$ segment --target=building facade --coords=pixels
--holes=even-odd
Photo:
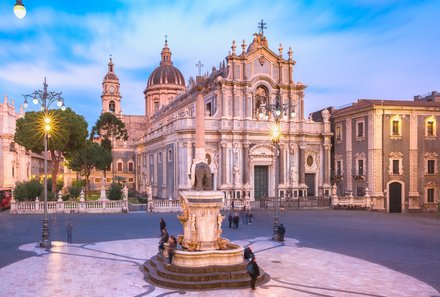
[[[147,127],[142,136],[136,140],[134,150],[136,158],[136,189],[140,192],[145,192],[150,186],[155,198],[176,198],[179,191],[191,189],[191,166],[195,157],[195,104],[197,95],[201,94],[204,100],[205,120],[204,124],[206,160],[211,168],[214,189],[223,191],[226,201],[244,198],[245,192],[250,193],[250,201],[275,196],[275,145],[270,141],[269,132],[272,118],[270,114],[267,121],[260,120],[258,115],[262,107],[275,103],[275,98],[279,96],[281,104],[295,110],[295,115],[287,109],[280,122],[283,135],[280,142],[280,173],[279,192],[280,196],[330,196],[330,156],[331,134],[328,110],[323,113],[324,122],[317,122],[304,118],[304,101],[306,85],[294,80],[294,64],[292,49],[284,58],[282,45],[278,50],[278,54],[272,51],[264,33],[254,34],[254,39],[248,47],[244,40],[239,51],[234,41],[231,47],[232,51],[218,67],[213,67],[211,72],[197,78],[197,83],[191,78],[186,88],[184,80],[177,68],[172,65],[171,54],[166,41],[161,54],[161,64],[151,74],[144,92],[145,98]]]
[[[435,210],[439,201],[439,187],[440,183],[439,164],[440,144],[439,146],[440,128],[438,124],[440,120],[440,96],[436,91],[427,96],[416,96],[413,101],[381,100],[360,100],[348,107],[342,108],[334,111],[332,119],[334,130],[334,151],[332,169],[332,182],[337,185],[338,196],[352,195],[357,196],[364,196],[367,188],[372,199],[374,209],[383,210],[390,212],[402,212],[426,210]]]

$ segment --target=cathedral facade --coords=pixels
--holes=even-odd
[[[282,134],[279,144],[279,196],[330,196],[330,157],[331,135],[328,111],[323,111],[323,123],[304,118],[304,101],[306,85],[294,80],[294,62],[291,48],[284,56],[281,44],[277,54],[270,49],[266,36],[261,32],[256,34],[248,47],[244,41],[238,50],[234,40],[230,52],[218,68],[213,67],[211,72],[197,77],[197,81],[191,78],[186,85],[183,75],[172,63],[171,52],[166,41],[162,51],[160,64],[151,74],[144,92],[145,104],[145,126],[140,137],[133,137],[135,161],[136,167],[134,171],[136,190],[144,193],[151,187],[153,198],[177,198],[179,191],[192,189],[191,167],[195,158],[196,106],[196,95],[203,95],[205,116],[204,126],[206,161],[211,168],[214,189],[224,192],[225,202],[235,199],[243,199],[246,192],[252,201],[275,196],[275,145],[270,141],[269,128],[273,120],[270,114],[265,120],[259,119],[262,107],[274,105],[276,96],[280,98],[281,105],[287,107],[280,119]]]

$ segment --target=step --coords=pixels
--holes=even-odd
[[[250,278],[247,273],[241,274],[239,278],[217,279],[210,279],[202,274],[198,274],[199,279],[196,278],[194,273],[189,279],[187,274],[176,274],[165,269],[174,266],[161,267],[160,263],[153,264],[153,261],[147,260],[144,265],[144,272],[147,279],[159,285],[170,288],[191,289],[202,289],[225,288],[236,288],[247,287],[249,286]],[[263,283],[269,280],[269,276],[260,267],[260,272],[261,274],[257,281],[257,285]],[[191,277],[195,277],[192,280]]]

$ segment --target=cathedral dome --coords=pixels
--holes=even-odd
[[[160,64],[151,74],[148,80],[147,88],[154,85],[163,84],[181,85],[181,86],[185,87],[185,80],[182,74],[179,69],[178,69],[172,65],[170,48],[169,50],[167,43],[167,40],[165,40],[165,45],[161,53],[161,60]]]

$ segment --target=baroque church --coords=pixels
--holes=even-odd
[[[282,136],[279,142],[279,196],[283,197],[330,196],[330,161],[331,134],[328,110],[323,111],[321,123],[304,117],[304,103],[306,85],[294,79],[295,63],[291,47],[285,54],[281,43],[276,53],[269,46],[269,42],[262,30],[255,34],[249,46],[244,39],[238,50],[234,40],[230,52],[217,68],[213,66],[211,72],[197,77],[197,82],[192,78],[186,83],[182,73],[173,64],[171,51],[167,39],[161,53],[160,65],[150,74],[144,92],[145,116],[123,115],[121,108],[120,82],[114,70],[114,65],[111,58],[103,81],[102,112],[112,112],[124,122],[129,133],[129,140],[115,143],[114,162],[117,175],[123,177],[127,186],[141,193],[151,192],[154,198],[177,198],[179,191],[192,189],[192,183],[190,177],[191,167],[195,158],[196,106],[196,96],[203,95],[205,120],[204,119],[206,163],[210,166],[213,179],[213,189],[224,192],[225,204],[229,204],[232,199],[243,199],[246,194],[252,201],[275,196],[275,146],[268,133],[273,119],[271,113],[262,121],[259,116],[262,108],[274,105],[277,97],[286,108],[280,118]],[[97,189],[103,183],[97,171],[92,183]]]

